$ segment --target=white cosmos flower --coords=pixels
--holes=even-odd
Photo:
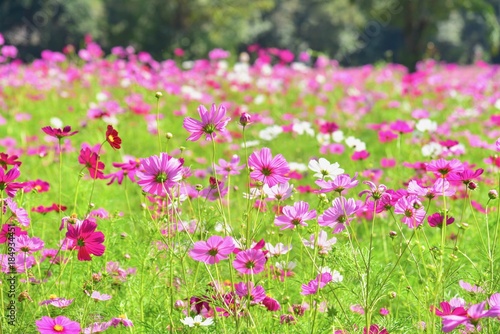
[[[421,148],[422,154],[425,157],[429,157],[434,156],[432,157],[439,156],[443,151],[443,147],[438,143],[434,142],[430,142],[430,143],[425,145]]]
[[[275,125],[266,128],[260,131],[259,130],[259,135],[258,135],[260,139],[266,140],[270,141],[274,139],[280,134],[284,131],[283,130],[281,126]]]
[[[213,324],[213,318],[208,317],[210,318],[203,319],[202,315],[197,315],[193,318],[191,317],[187,317],[184,319],[179,320],[185,325],[190,327],[201,326],[208,326]]]
[[[317,178],[324,179],[328,178],[335,179],[339,175],[344,174],[344,169],[340,168],[340,165],[336,162],[332,164],[327,160],[321,157],[318,161],[314,160],[310,160],[308,166],[312,171],[317,172],[313,176]]]
[[[421,119],[417,122],[416,127],[418,131],[423,132],[427,132],[425,131],[431,132],[435,132],[437,129],[437,123],[429,119],[428,119],[424,118],[426,119]]]

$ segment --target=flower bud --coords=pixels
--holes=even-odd
[[[471,181],[471,183],[470,181],[467,187],[469,188],[467,189],[474,190],[477,188],[477,184],[475,182]]]
[[[155,96],[158,100],[161,96],[162,98],[162,93],[158,91],[155,93]]]
[[[498,192],[495,190],[490,190],[488,193],[488,197],[492,200],[497,199],[498,197]]]
[[[251,115],[246,112],[243,112],[240,117],[239,121],[242,126],[245,126],[251,122]]]
[[[167,132],[165,136],[166,136],[166,140],[167,138],[168,140],[172,138],[173,136],[173,134],[169,132]]]
[[[397,236],[397,232],[395,231],[391,231],[390,230],[389,235],[391,238],[395,238]]]

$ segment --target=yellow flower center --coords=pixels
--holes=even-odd
[[[108,138],[108,142],[109,140],[112,144],[114,142],[114,138],[113,135],[109,135]]]
[[[58,332],[62,332],[64,331],[64,327],[58,324],[56,324],[53,328],[54,331]]]
[[[58,298],[57,295],[53,294],[51,294],[50,296],[49,294],[49,299],[54,300]]]

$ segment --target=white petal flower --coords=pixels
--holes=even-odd
[[[312,171],[317,172],[313,176],[320,179],[324,179],[328,178],[335,179],[339,175],[343,174],[344,171],[337,162],[331,164],[327,159],[321,158],[317,161],[313,159],[309,162],[308,166]]]
[[[187,317],[184,319],[179,320],[185,325],[190,327],[201,326],[208,326],[213,324],[213,318],[208,317],[210,318],[203,319],[202,315],[197,315],[193,318],[191,317]]]

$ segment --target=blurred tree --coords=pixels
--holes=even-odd
[[[187,57],[205,57],[208,51],[216,47],[231,50],[235,50],[239,43],[249,43],[258,31],[259,22],[258,13],[271,7],[274,0],[256,0],[249,2],[245,0],[173,0],[169,1],[157,0],[150,0],[146,2],[141,0],[103,0],[105,15],[103,27],[105,37],[104,44],[109,47],[118,45],[125,46],[132,45],[142,50],[149,51],[155,58],[162,58],[172,55],[174,49],[179,47],[185,49]]]
[[[100,15],[100,1],[96,0],[87,1],[77,0],[48,0],[44,1],[28,0],[2,0],[0,4],[0,31],[5,37],[8,43],[13,44],[17,46],[23,59],[28,60],[38,57],[43,49],[62,50],[65,45],[80,43],[86,33],[99,37],[98,22]]]

